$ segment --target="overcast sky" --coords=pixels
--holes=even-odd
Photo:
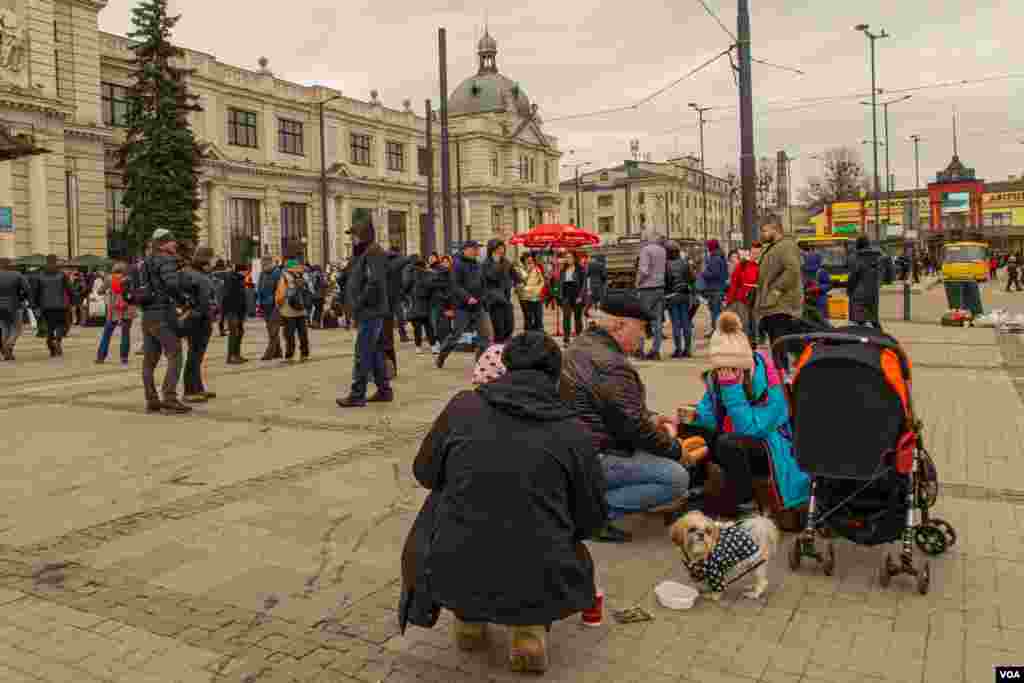
[[[398,108],[407,96],[420,111],[426,98],[438,98],[437,27],[447,28],[450,89],[477,71],[476,43],[486,19],[499,47],[498,66],[502,73],[521,83],[563,150],[576,149],[575,157],[600,167],[629,159],[629,140],[636,138],[654,160],[699,152],[698,126],[689,102],[717,108],[706,113],[705,144],[708,169],[738,166],[737,90],[726,57],[634,111],[557,122],[549,119],[636,103],[728,47],[732,40],[695,0],[617,2],[524,0],[515,3],[491,1],[293,0],[282,4],[248,0],[171,0],[172,8],[183,15],[173,35],[178,44],[212,54],[226,63],[253,68],[264,54],[277,76],[305,84],[322,83],[364,100],[375,87],[386,105]],[[780,148],[798,158],[792,163],[795,194],[806,176],[820,172],[820,162],[809,157],[841,144],[858,148],[871,174],[871,126],[870,109],[855,98],[815,106],[795,100],[870,93],[869,41],[852,27],[861,22],[892,35],[878,42],[878,87],[893,90],[949,81],[1024,73],[1024,4],[1017,0],[858,0],[751,0],[753,57],[802,70],[806,75],[754,64],[756,155],[773,157]],[[891,165],[898,189],[914,185],[912,133],[921,135],[921,184],[947,165],[952,155],[952,110],[960,112],[960,158],[986,180],[1003,180],[1024,170],[1024,77],[959,87],[923,90],[890,108]],[[111,0],[100,16],[101,29],[122,35],[130,31],[130,10],[136,0]],[[705,0],[734,34],[736,23],[736,0]],[[884,148],[879,161],[884,183]]]

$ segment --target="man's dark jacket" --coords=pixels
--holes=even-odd
[[[14,320],[20,309],[23,301],[29,300],[31,296],[30,288],[26,279],[18,271],[0,271],[0,319]]]
[[[481,267],[484,284],[484,301],[487,306],[493,306],[503,304],[511,304],[511,292],[518,282],[519,278],[511,262],[506,258],[499,260],[494,259],[494,251],[505,244],[500,240],[493,239],[488,242],[486,259]]]
[[[595,447],[599,453],[630,457],[636,452],[640,451],[678,461],[683,454],[677,440],[655,429],[651,421],[652,412],[647,409],[645,388],[637,372],[614,339],[603,329],[592,325],[564,352],[560,396],[578,411],[582,420],[592,432]]]
[[[154,294],[152,302],[148,305],[142,306],[143,321],[168,321],[172,316],[172,312],[175,305],[184,301],[186,297],[181,285],[181,274],[178,267],[178,261],[176,257],[163,254],[157,254],[146,259],[142,265],[141,278],[150,284]]]
[[[413,264],[413,258],[404,256],[396,251],[387,251],[388,265],[388,300],[390,311],[393,315],[397,314],[400,304],[406,298],[403,294],[403,283],[406,270]]]
[[[67,310],[73,300],[74,294],[70,280],[62,271],[42,271],[36,277],[34,298],[37,308],[43,311],[52,311]]]
[[[389,268],[389,260],[385,251],[376,242],[371,242],[362,253],[352,259],[348,278],[346,284],[346,299],[356,323],[376,319],[387,319],[393,315],[389,301]]]
[[[476,311],[480,310],[484,297],[485,289],[482,266],[475,260],[460,255],[455,258],[451,278],[451,296],[456,306],[460,309],[471,311]],[[467,301],[471,298],[475,298],[478,302],[472,305]]]
[[[877,317],[879,302],[879,290],[883,275],[883,256],[880,250],[874,247],[867,247],[856,252],[852,258],[847,288],[851,306],[862,306]]]

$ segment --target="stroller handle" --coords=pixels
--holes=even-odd
[[[910,381],[910,365],[905,353],[898,343],[886,339],[839,332],[820,332],[807,334],[789,335],[777,339],[771,346],[772,357],[777,367],[781,367],[782,358],[788,347],[798,342],[804,345],[818,341],[848,343],[871,344],[894,352],[898,358],[902,375],[905,381]]]

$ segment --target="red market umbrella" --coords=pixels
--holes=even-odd
[[[600,240],[599,236],[572,225],[554,224],[542,224],[536,226],[529,232],[513,236],[510,240],[511,244],[525,246],[531,248],[563,248],[570,249],[599,244]]]

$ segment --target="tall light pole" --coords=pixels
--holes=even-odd
[[[579,169],[584,166],[588,166],[592,164],[592,162],[579,162],[581,163],[563,165],[564,168],[574,167],[575,183],[576,220],[576,227],[582,227],[581,197]]]
[[[700,131],[700,160],[701,182],[702,210],[702,228],[704,241],[707,241],[708,236],[707,225],[707,209],[706,186],[705,158],[704,145],[704,121],[703,116],[704,112],[710,110],[712,107],[700,107],[696,103],[690,102],[689,107],[697,111]]]
[[[878,104],[866,102],[861,102],[862,105],[875,107],[880,105],[883,109],[883,135],[886,142],[890,140],[888,128],[888,106],[908,100],[913,96],[909,94],[899,98]],[[890,171],[890,166],[889,145],[886,143],[885,163],[887,184],[886,182],[886,195],[887,209],[886,213],[887,223],[891,223],[891,193],[894,188]]]
[[[878,162],[877,100],[875,43],[879,39],[890,37],[883,28],[878,34],[870,32],[868,24],[859,24],[854,29],[863,32],[869,40],[870,48],[871,96],[873,135],[874,183],[875,205],[875,217],[876,239],[881,241],[880,209],[879,204],[880,185]]]
[[[919,233],[921,221],[919,213],[920,172],[919,155],[919,144],[922,139],[920,135],[915,134],[907,138],[914,143],[915,174],[914,207],[912,214],[916,219],[914,227],[915,231],[918,231],[918,239],[922,238]]]
[[[739,95],[740,123],[740,141],[741,145],[740,164],[742,195],[744,246],[749,247],[756,238],[755,214],[756,192],[756,175],[752,105],[751,50],[751,26],[748,0],[737,0],[737,76]]]
[[[318,103],[319,111],[320,152],[321,172],[320,176],[321,204],[322,242],[322,266],[326,269],[328,262],[328,211],[327,188],[325,130],[325,105],[343,96],[338,94]],[[282,254],[283,258],[287,259],[290,255]]]

